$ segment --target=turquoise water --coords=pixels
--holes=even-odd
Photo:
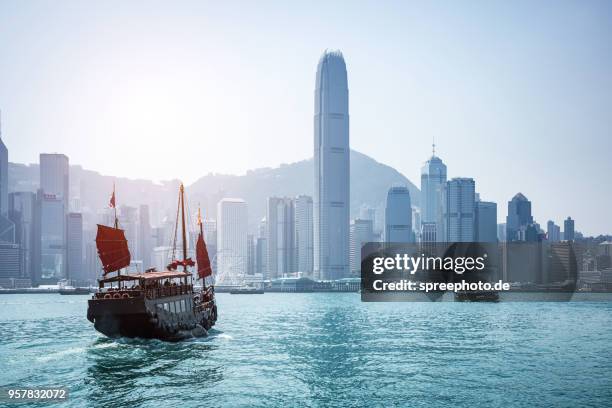
[[[0,295],[0,386],[67,386],[70,392],[70,402],[60,406],[200,407],[273,406],[406,406],[417,407],[518,406],[593,407],[612,406],[612,302],[583,303],[361,303],[358,294],[271,294],[259,295],[218,295],[220,318],[210,337],[178,343],[138,340],[110,340],[99,335],[85,317],[87,296],[33,295]]]

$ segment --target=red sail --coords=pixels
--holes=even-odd
[[[104,269],[104,274],[116,271],[124,267],[129,266],[131,258],[126,238],[123,230],[109,227],[102,225],[98,225],[98,229],[96,238],[96,242],[98,253]]]
[[[208,253],[202,234],[200,232],[196,245],[196,255],[198,270],[198,276],[203,279],[207,277],[212,275],[212,271]]]

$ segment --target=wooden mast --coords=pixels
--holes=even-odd
[[[112,200],[114,212],[114,225],[115,229],[118,229],[118,219],[117,214],[116,199],[116,195],[115,182],[113,182],[113,191]],[[121,269],[117,269],[117,276],[120,276]],[[121,288],[121,280],[118,280],[118,287]]]
[[[187,265],[185,261],[187,260],[187,244],[186,231],[185,214],[184,191],[184,187],[181,182],[180,189],[181,212],[182,232],[183,254],[183,262],[184,260],[183,268],[184,272],[187,272]]]

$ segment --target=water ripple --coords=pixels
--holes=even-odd
[[[513,303],[503,304],[401,303],[362,304],[355,294],[266,294],[262,296],[219,295],[220,320],[208,337],[176,343],[137,339],[110,340],[96,333],[85,317],[86,297],[49,295],[4,295],[0,300],[0,354],[3,363],[0,386],[69,386],[70,402],[65,406],[135,407],[196,406],[416,406],[606,406],[612,401],[612,330],[612,303]]]

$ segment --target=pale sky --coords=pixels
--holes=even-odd
[[[431,153],[431,140],[435,137],[439,155],[448,166],[449,177],[473,177],[483,199],[497,201],[500,222],[504,219],[508,200],[520,190],[533,202],[534,217],[543,225],[549,218],[560,224],[569,214],[576,219],[576,228],[588,234],[612,233],[612,1],[550,1],[294,2],[256,2],[18,1],[0,0],[0,104],[3,136],[12,162],[37,162],[39,152],[63,152],[73,163],[110,175],[159,180],[177,178],[190,182],[209,172],[241,174],[249,169],[301,160],[313,156],[313,104],[316,63],[325,48],[340,48],[346,58],[350,93],[351,147],[397,169],[418,185],[421,164]]]

